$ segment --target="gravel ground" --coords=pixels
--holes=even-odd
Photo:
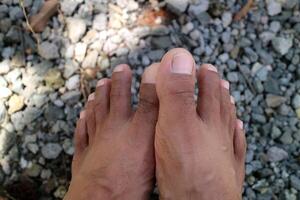
[[[136,105],[140,78],[143,71],[150,63],[159,61],[166,51],[174,47],[184,47],[192,52],[197,63],[211,63],[217,66],[221,75],[231,83],[231,93],[235,98],[238,116],[245,122],[248,145],[244,199],[270,200],[275,199],[300,200],[300,59],[300,0],[256,0],[253,7],[243,19],[235,20],[235,15],[246,2],[241,0],[167,0],[163,1],[127,0],[62,0],[60,12],[52,18],[43,32],[36,35],[40,42],[36,43],[34,35],[27,31],[24,16],[18,0],[1,0],[0,5],[0,182],[0,194],[5,193],[17,199],[61,199],[67,190],[70,174],[70,163],[74,149],[72,141],[75,122],[79,112],[83,106],[86,96],[100,78],[110,76],[113,69],[118,63],[128,63],[134,72],[132,89],[134,106]],[[39,10],[44,0],[24,0],[25,11],[32,16]]]

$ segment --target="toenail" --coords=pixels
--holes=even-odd
[[[222,79],[221,84],[225,89],[229,90],[230,85],[228,81],[224,80],[223,81]]]
[[[233,96],[230,96],[230,100],[232,104],[235,104],[235,100]]]
[[[171,69],[172,73],[182,74],[186,74],[191,75],[194,67],[194,62],[191,57],[191,56],[186,53],[182,53],[184,52],[176,54],[175,54],[172,59],[172,64]]]
[[[117,66],[116,66],[114,70],[114,72],[120,72],[124,70],[124,65],[122,64]]]
[[[102,86],[105,84],[105,80],[103,79],[99,80],[97,83],[97,87]]]
[[[85,118],[86,114],[86,112],[85,111],[81,111],[80,114],[80,119]]]
[[[210,64],[207,64],[207,70],[215,72],[218,72],[217,68],[214,66]]]
[[[95,94],[93,93],[89,95],[88,100],[89,101],[91,101],[95,99]]]
[[[243,129],[243,122],[242,121],[238,119],[237,122],[238,128]]]

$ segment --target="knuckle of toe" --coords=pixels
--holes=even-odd
[[[138,111],[143,113],[147,113],[151,112],[156,111],[156,110],[158,107],[158,101],[153,99],[140,98],[139,100]]]

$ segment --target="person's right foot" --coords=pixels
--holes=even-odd
[[[195,67],[195,63],[190,53],[183,49],[173,49],[164,56],[158,69],[156,88],[159,100],[159,118],[156,126],[155,141],[156,171],[156,175],[161,199],[176,199],[180,200],[184,199],[219,200],[234,200],[241,199],[242,188],[244,177],[244,166],[246,147],[246,142],[242,122],[236,118],[235,107],[229,94],[229,83],[220,79],[218,74],[216,68],[211,65],[206,64],[202,66],[197,76],[199,91],[198,99],[196,105],[194,99]]]

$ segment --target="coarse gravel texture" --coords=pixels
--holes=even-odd
[[[44,31],[36,35],[39,39],[39,45],[27,28],[24,16],[18,0],[1,0],[0,5],[0,168],[0,197],[4,191],[16,199],[62,199],[66,191],[70,178],[71,157],[74,151],[73,140],[74,126],[79,113],[84,105],[85,99],[100,78],[110,76],[114,67],[120,63],[128,63],[133,71],[133,105],[137,104],[140,77],[146,67],[151,63],[159,61],[167,50],[176,47],[183,47],[192,52],[197,63],[212,63],[217,67],[222,77],[231,83],[231,93],[235,99],[239,118],[244,120],[248,145],[246,164],[246,177],[244,187],[244,199],[255,200],[269,200],[273,199],[294,200],[300,199],[300,20],[300,0],[256,0],[253,7],[243,19],[237,21],[233,17],[247,1],[237,0],[162,0],[158,1],[132,0],[61,0],[60,12],[52,17]],[[34,15],[41,7],[43,0],[23,0],[25,9],[29,16]],[[153,199],[157,199],[157,188],[153,195]]]

